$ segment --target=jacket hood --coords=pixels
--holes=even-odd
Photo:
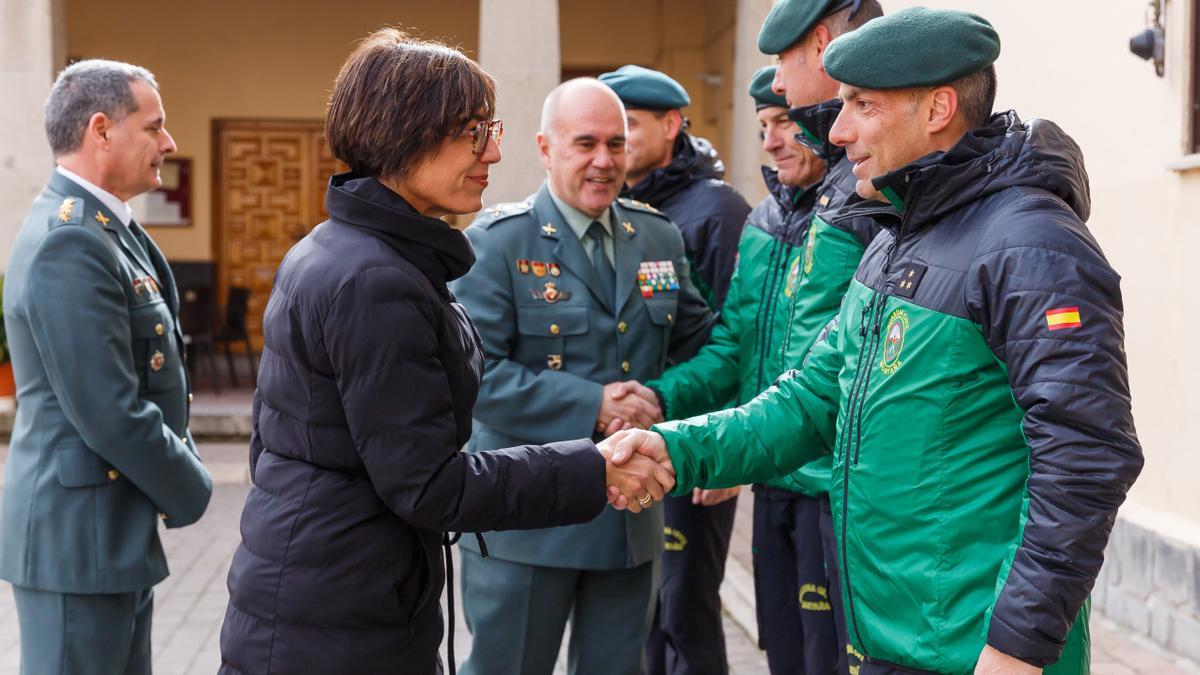
[[[845,154],[845,150],[829,142],[830,131],[842,107],[842,100],[832,99],[814,105],[789,109],[787,117],[797,125],[801,131],[795,135],[796,140],[811,149],[829,164],[833,164]]]
[[[657,206],[696,181],[708,179],[723,179],[725,167],[716,150],[708,140],[685,133],[680,133],[675,142],[672,161],[668,166],[657,169],[635,186],[623,188],[621,196]]]
[[[884,194],[909,223],[908,229],[914,230],[933,222],[959,207],[1010,187],[1027,186],[1046,190],[1061,198],[1085,223],[1090,213],[1090,188],[1081,150],[1074,140],[1052,121],[1034,119],[1024,123],[1013,110],[993,115],[988,125],[971,130],[950,150],[927,155],[900,169],[873,179],[874,187]]]
[[[399,195],[375,179],[349,172],[331,176],[326,197],[326,207],[332,219],[343,225],[367,231],[380,238],[426,275],[440,293],[448,294],[445,284],[466,274],[476,259],[466,235],[439,219],[421,215]]]

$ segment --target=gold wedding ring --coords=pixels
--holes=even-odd
[[[648,506],[653,500],[652,496],[648,493],[643,496],[638,498],[638,503],[643,507]]]

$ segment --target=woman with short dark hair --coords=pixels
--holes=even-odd
[[[387,29],[371,34],[351,55],[338,76],[329,105],[325,133],[332,152],[352,169],[331,178],[326,198],[330,216],[293,247],[280,266],[264,316],[264,350],[253,405],[254,430],[250,451],[252,486],[242,516],[242,538],[229,572],[230,601],[221,635],[222,673],[440,673],[437,649],[443,630],[439,600],[445,579],[442,545],[447,532],[546,527],[589,521],[605,506],[607,486],[617,485],[633,504],[660,497],[672,478],[650,460],[630,470],[613,467],[588,439],[475,454],[463,454],[482,370],[482,347],[470,319],[445,284],[465,274],[475,260],[467,239],[436,216],[478,211],[490,166],[499,161],[500,122],[493,119],[495,96],[491,78],[458,51]]]

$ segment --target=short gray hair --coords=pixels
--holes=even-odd
[[[88,59],[72,64],[59,73],[46,101],[44,113],[45,130],[53,153],[56,157],[75,152],[81,145],[87,124],[94,114],[103,113],[115,121],[138,109],[129,83],[138,80],[144,81],[156,90],[158,86],[153,74],[145,68],[121,62],[98,59]]]

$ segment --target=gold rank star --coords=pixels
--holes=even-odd
[[[636,231],[630,222],[622,222],[622,226],[626,233],[633,235]]]
[[[103,225],[107,225],[111,220],[101,212],[97,212],[95,215],[95,219]]]
[[[557,233],[557,229],[554,225],[550,223],[546,223],[541,229],[545,234],[549,235],[553,235]]]
[[[60,222],[69,222],[74,206],[74,198],[68,197],[59,206],[58,215]]]

